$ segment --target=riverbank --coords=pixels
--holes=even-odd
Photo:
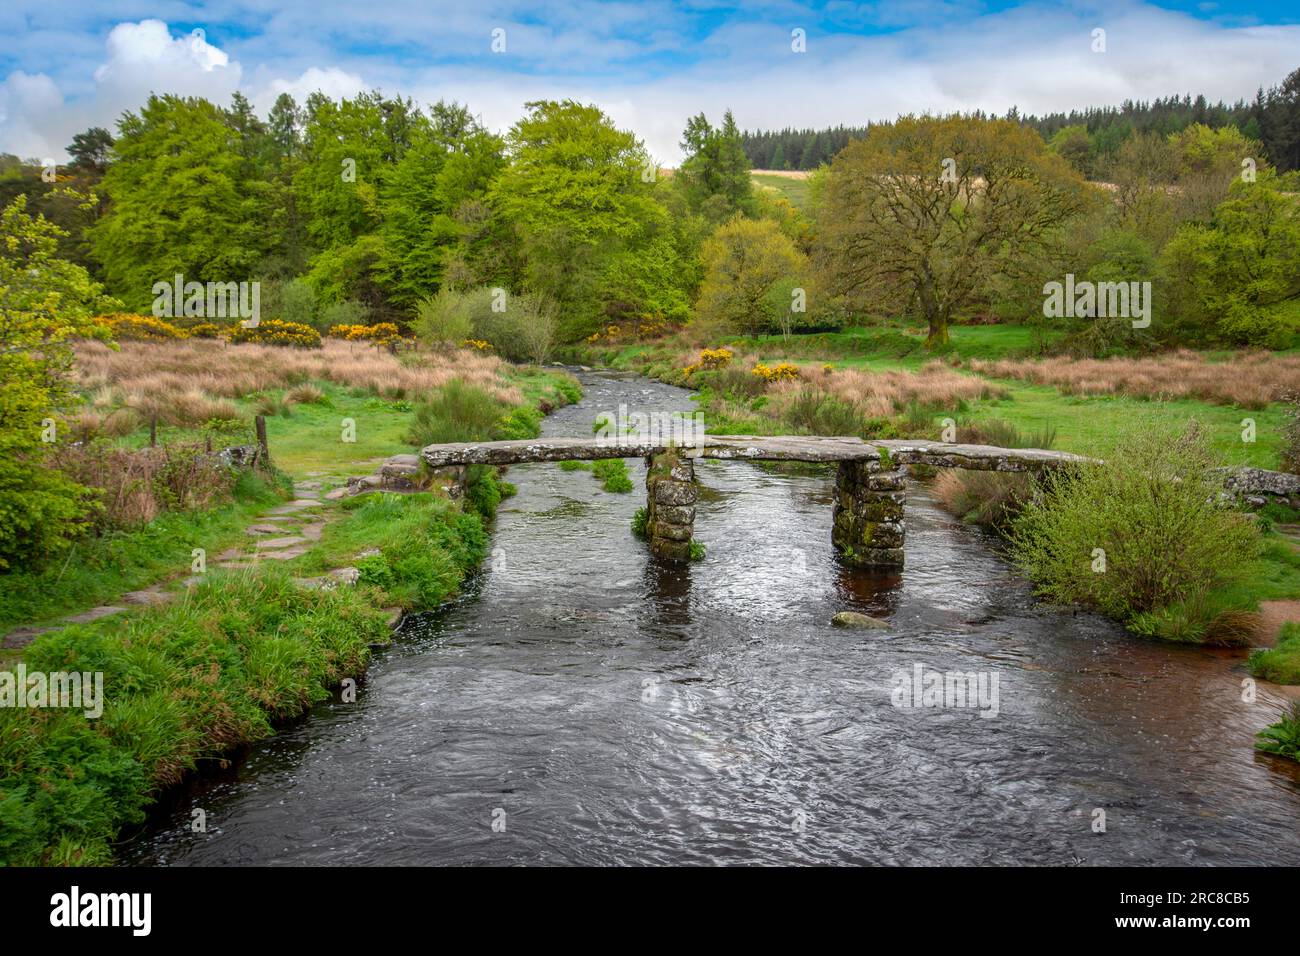
[[[314,400],[275,419],[283,428],[271,432],[272,461],[295,472],[243,472],[231,499],[210,510],[168,511],[137,529],[86,540],[61,561],[63,565],[0,575],[7,623],[47,620],[83,605],[111,600],[127,589],[170,587],[161,601],[83,623],[59,623],[24,646],[6,651],[0,677],[9,677],[11,696],[17,668],[46,688],[63,675],[88,674],[87,686],[103,685],[94,707],[58,706],[47,694],[22,696],[26,706],[0,706],[0,863],[11,865],[103,865],[114,861],[113,842],[121,828],[139,822],[155,797],[205,761],[219,760],[229,750],[267,737],[333,693],[352,694],[375,649],[389,644],[395,609],[430,610],[455,595],[486,554],[488,525],[511,488],[493,469],[474,469],[463,489],[430,483],[431,490],[397,494],[377,491],[339,498],[326,491],[359,465],[338,429],[365,425],[378,414],[387,423],[367,450],[410,451],[407,434],[427,393],[389,399],[338,392],[337,382],[283,384]],[[536,428],[543,414],[581,395],[570,376],[550,371],[511,368],[512,390],[491,392],[512,429]],[[274,541],[254,536],[258,521],[300,522],[310,508],[310,537],[285,524],[260,529],[288,533]],[[287,502],[287,488],[315,473],[313,498]],[[193,547],[213,553],[211,566],[191,567]],[[142,438],[135,430],[117,438],[126,448]],[[287,396],[263,393],[252,401],[273,404]],[[161,437],[179,442],[194,436],[167,432]],[[368,420],[355,406],[376,404]]]

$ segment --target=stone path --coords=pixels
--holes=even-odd
[[[323,509],[320,480],[307,480],[295,483],[293,500],[269,509],[259,516],[244,531],[250,538],[249,545],[229,548],[209,558],[210,566],[225,569],[251,568],[263,560],[286,561],[304,554],[321,536],[330,516]],[[202,581],[202,575],[195,575],[179,580],[180,589],[172,588],[173,581],[163,581],[144,589],[124,593],[112,604],[103,605],[65,618],[52,625],[19,627],[0,637],[0,648],[20,648],[40,635],[70,624],[89,623],[134,607],[163,605],[175,601],[184,590]],[[358,573],[354,567],[330,572],[331,587],[341,582],[354,583]]]
[[[440,469],[427,481],[419,455],[405,454],[354,464],[377,467],[376,473],[347,479],[346,485],[324,492],[325,473],[313,472],[294,484],[294,499],[263,511],[244,530],[249,539],[246,545],[231,547],[208,558],[210,568],[232,569],[251,568],[263,561],[287,561],[305,554],[320,538],[333,513],[325,503],[368,492],[410,493],[441,485],[452,498],[460,493],[461,468]],[[49,625],[19,627],[0,636],[0,648],[21,648],[38,636],[69,624],[86,623],[137,607],[167,604],[204,579],[200,574],[161,582],[147,588],[121,594],[114,603],[87,610]],[[341,567],[316,577],[294,579],[303,587],[328,589],[356,583],[361,572],[355,567]],[[399,608],[387,608],[390,626],[396,627],[405,613]],[[379,551],[364,551],[356,557],[363,558]]]

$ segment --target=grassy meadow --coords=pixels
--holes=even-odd
[[[977,325],[953,327],[948,348],[929,352],[916,326],[882,325],[800,336],[723,336],[716,344],[733,350],[736,370],[787,362],[799,368],[800,378],[758,388],[737,371],[720,391],[707,373],[691,377],[681,374],[700,350],[675,339],[588,351],[587,359],[643,370],[681,384],[702,388],[711,431],[772,433],[806,430],[782,413],[785,395],[811,390],[846,402],[866,421],[895,420],[916,436],[938,438],[943,418],[972,422],[996,418],[1026,433],[1055,432],[1057,449],[1102,457],[1127,435],[1174,436],[1193,418],[1204,427],[1223,464],[1278,469],[1284,441],[1285,405],[1268,397],[1300,389],[1300,353],[1194,353],[1185,350],[1157,357],[1078,360],[1042,356],[1055,342],[1027,325]],[[1253,436],[1247,433],[1246,419],[1254,422]]]

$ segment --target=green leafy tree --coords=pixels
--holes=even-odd
[[[1257,171],[1264,165],[1262,144],[1248,139],[1234,126],[1213,129],[1198,122],[1169,137],[1178,165],[1177,189],[1172,192],[1178,220],[1208,221],[1217,206],[1226,199],[1231,185],[1242,177],[1243,162],[1253,162]]]
[[[420,339],[435,348],[447,350],[453,349],[474,335],[478,309],[487,312],[491,309],[490,290],[477,290],[473,293],[449,288],[444,288],[434,295],[426,298],[418,303],[414,330]]]
[[[1093,172],[1094,156],[1093,140],[1084,124],[1063,127],[1050,139],[1049,148],[1052,152],[1060,156],[1082,175],[1091,176]]]
[[[114,141],[110,131],[100,127],[93,127],[85,131],[74,135],[72,143],[67,147],[67,152],[72,158],[71,166],[95,172],[101,175],[106,170]]]
[[[729,109],[720,128],[713,128],[702,112],[689,120],[680,143],[686,156],[674,179],[681,185],[693,210],[701,213],[711,222],[720,222],[739,212],[750,212],[753,189],[749,162],[744,151],[741,134]]]
[[[822,276],[830,295],[847,295],[868,306],[904,290],[928,326],[928,347],[946,344],[950,320],[981,299],[992,275],[1032,274],[1034,263],[1060,241],[1061,230],[1085,205],[1086,184],[1060,157],[1050,154],[1038,133],[1010,121],[960,117],[907,117],[871,128],[865,139],[852,142],[832,163],[822,200],[817,251]]]
[[[147,312],[153,300],[152,285],[181,273],[187,281],[243,281],[253,277],[267,245],[262,214],[265,193],[249,180],[250,166],[237,149],[231,149],[232,132],[224,112],[203,99],[152,96],[139,114],[127,112],[120,122],[114,160],[101,183],[111,203],[108,213],[89,231],[94,255],[102,265],[109,288],[131,308]]]
[[[560,337],[571,341],[601,326],[609,300],[610,277],[621,257],[642,255],[648,243],[669,228],[666,209],[655,199],[654,166],[637,137],[619,129],[598,108],[569,101],[541,101],[527,104],[527,115],[512,128],[507,141],[511,162],[492,185],[489,198],[500,216],[514,228],[519,239],[523,285],[556,306],[561,317]]]
[[[705,273],[697,306],[699,318],[704,325],[728,332],[756,333],[774,324],[780,327],[791,303],[790,297],[783,302],[773,301],[773,289],[787,279],[798,279],[807,272],[807,261],[776,223],[769,219],[755,220],[737,217],[718,228],[704,244],[702,252]]]
[[[80,528],[89,510],[89,491],[42,464],[51,439],[57,437],[55,419],[69,400],[68,372],[72,361],[71,338],[78,337],[108,338],[109,330],[93,319],[100,310],[114,307],[83,268],[56,257],[61,229],[42,218],[28,216],[26,196],[18,196],[0,214],[0,435],[0,571],[17,562],[37,562],[63,549]]]
[[[308,239],[313,249],[308,276],[324,302],[350,298],[365,302],[381,319],[392,318],[388,290],[390,258],[384,245],[382,197],[390,176],[427,124],[427,119],[406,100],[388,99],[375,91],[337,102],[318,94],[308,96],[301,162],[293,179],[298,207],[305,220]]]
[[[1300,204],[1294,195],[1281,189],[1278,175],[1268,169],[1253,183],[1239,181],[1232,186],[1229,198],[1217,207],[1210,224],[1186,223],[1161,253],[1166,280],[1164,302],[1171,309],[1178,333],[1185,340],[1268,347],[1285,347],[1300,328]]]
[[[453,261],[473,273],[479,261],[477,246],[480,230],[493,227],[477,221],[473,213],[481,209],[490,185],[505,165],[503,140],[481,128],[463,105],[438,103],[431,110],[430,122],[414,131],[411,144],[386,180],[381,202],[385,255],[383,263],[385,285],[394,303],[405,308],[439,290]]]

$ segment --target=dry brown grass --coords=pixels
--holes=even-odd
[[[1005,390],[985,380],[958,372],[940,362],[927,363],[920,371],[897,370],[873,371],[846,369],[830,371],[814,367],[801,367],[799,380],[772,385],[770,391],[778,394],[797,391],[810,385],[835,397],[852,403],[870,417],[889,417],[913,404],[928,407],[955,408],[959,401],[1005,396]]]
[[[321,349],[301,349],[251,344],[232,344],[211,340],[191,339],[177,342],[123,342],[117,352],[94,340],[76,344],[76,374],[79,386],[99,409],[128,405],[147,417],[157,412],[161,421],[176,424],[201,424],[209,419],[238,417],[236,407],[227,400],[275,389],[290,389],[315,380],[364,390],[391,399],[418,398],[457,378],[482,388],[506,402],[517,403],[523,399],[517,389],[503,381],[504,364],[499,358],[465,349],[450,355],[430,353],[405,353],[400,357],[373,347],[326,340]]]
[[[230,497],[236,474],[213,456],[204,454],[202,446],[194,442],[154,448],[126,449],[103,443],[60,444],[51,455],[51,464],[77,482],[95,490],[99,508],[92,517],[91,526],[96,530],[139,528],[167,510],[195,510],[207,508]]]
[[[970,361],[970,370],[997,378],[1010,378],[1058,387],[1064,394],[1141,396],[1164,400],[1191,399],[1258,409],[1291,393],[1300,392],[1300,356],[1260,352],[1238,353],[1221,362],[1211,362],[1197,352],[1182,350],[1161,355],[1137,358],[1077,359],[1063,357],[1035,360]]]
[[[942,508],[965,522],[1001,530],[1006,529],[1033,492],[1032,480],[1028,475],[953,469],[941,469],[930,486],[930,491]]]

